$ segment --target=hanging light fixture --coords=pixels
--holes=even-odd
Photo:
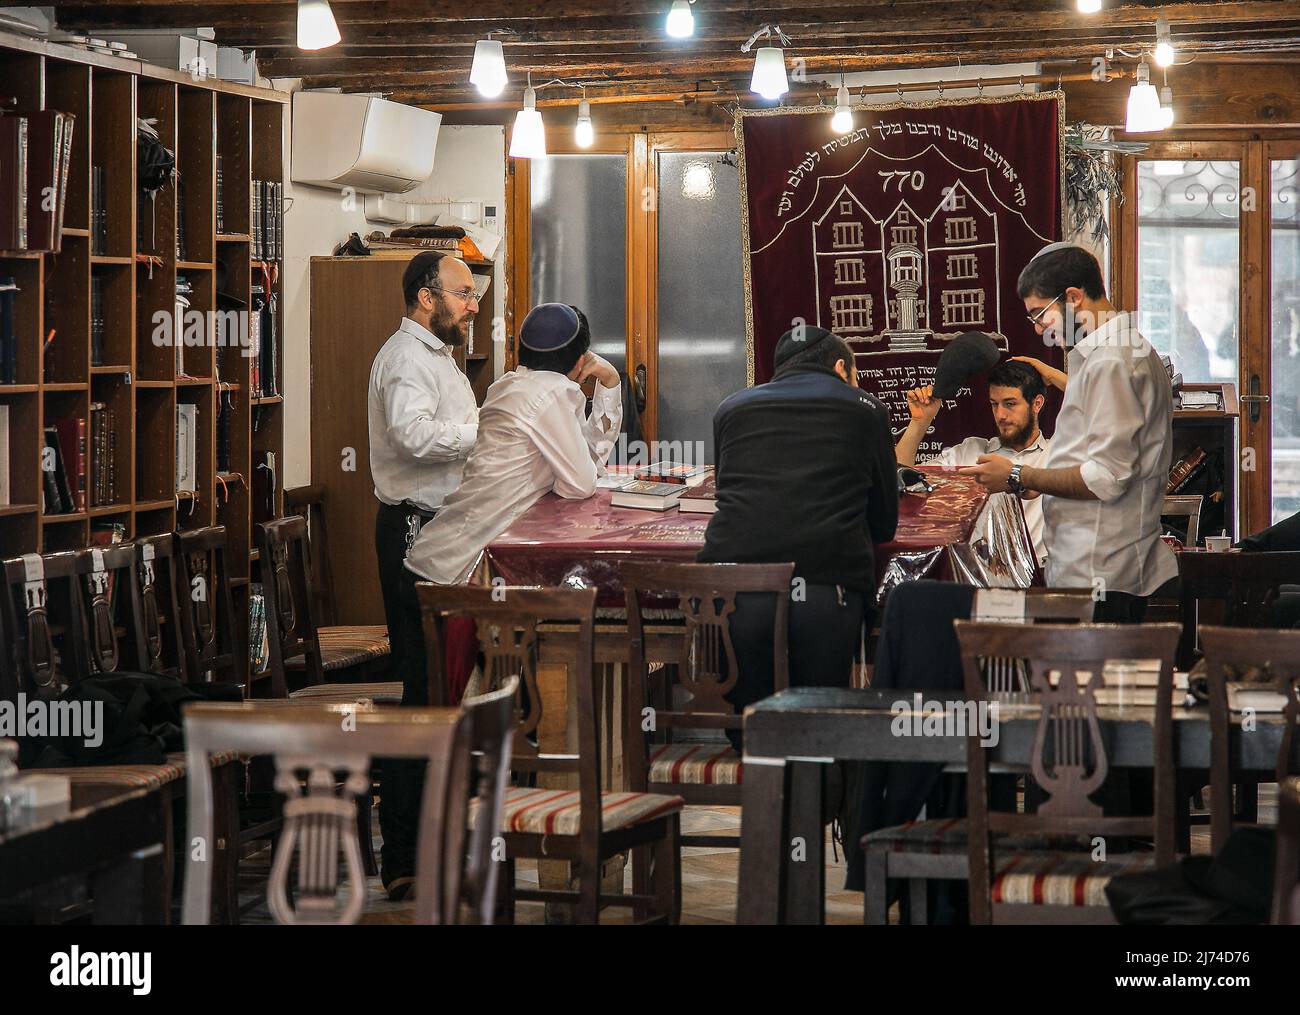
[[[1155,88],[1150,83],[1150,71],[1145,56],[1137,69],[1137,80],[1130,90],[1127,103],[1126,130],[1131,133],[1150,132],[1162,129],[1163,115],[1160,108],[1160,100]]]
[[[1156,22],[1157,41],[1153,55],[1155,63],[1162,68],[1166,68],[1172,65],[1176,58],[1176,51],[1172,42],[1172,36],[1169,22],[1163,18],[1159,18]]]
[[[470,81],[485,98],[494,98],[502,94],[508,83],[508,76],[505,62],[503,44],[499,41],[491,39],[489,32],[489,38],[477,41],[470,77]]]
[[[530,82],[524,93],[524,104],[516,118],[512,135],[510,154],[512,158],[529,159],[539,159],[547,157],[545,130],[541,114],[536,108],[537,94]]]
[[[669,36],[675,38],[688,38],[694,35],[695,27],[694,18],[691,9],[692,0],[675,0],[668,15],[666,25],[666,31]]]
[[[1077,11],[1080,13],[1089,14],[1098,13],[1102,7],[1102,0],[1077,0]]]
[[[833,133],[839,137],[850,133],[854,130],[854,119],[851,107],[850,93],[844,82],[843,75],[841,75],[841,84],[837,94],[836,109],[831,124]]]
[[[297,15],[297,44],[300,49],[312,51],[328,48],[341,42],[341,35],[329,4],[327,0],[299,0]]]
[[[751,90],[769,101],[778,99],[789,91],[789,86],[785,63],[783,45],[788,45],[790,40],[781,31],[779,27],[764,25],[740,48],[745,54],[752,50],[760,38],[767,38],[768,44],[757,49]],[[772,45],[773,36],[781,45]]]
[[[1166,83],[1160,90],[1160,101],[1161,130],[1168,129],[1173,125],[1175,118],[1175,113],[1173,105],[1173,94],[1170,86]]]
[[[594,143],[594,128],[591,117],[591,109],[590,104],[585,97],[585,88],[584,96],[579,105],[575,136],[576,145],[583,148],[590,148]]]

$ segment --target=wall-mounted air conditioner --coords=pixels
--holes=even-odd
[[[291,180],[296,183],[341,189],[347,186],[364,193],[405,193],[416,188],[432,174],[442,115],[438,113],[371,97],[328,92],[303,91],[293,94]]]

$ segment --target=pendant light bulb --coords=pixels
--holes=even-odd
[[[477,42],[470,78],[470,82],[476,86],[480,94],[486,98],[494,98],[502,94],[508,83],[508,76],[504,56],[503,44],[498,40],[486,39]]]
[[[1173,94],[1170,86],[1164,85],[1159,91],[1160,99],[1161,129],[1167,129],[1172,126],[1175,120],[1175,112],[1173,104]]]
[[[328,0],[299,0],[297,15],[297,44],[300,49],[310,51],[322,50],[338,44],[342,39]]]
[[[836,110],[831,123],[833,133],[839,137],[850,133],[854,130],[854,122],[849,91],[845,85],[841,84],[837,95]]]
[[[1170,27],[1167,20],[1160,18],[1156,23],[1157,41],[1153,56],[1155,64],[1162,68],[1167,68],[1175,62],[1176,56],[1176,51],[1173,45]]]
[[[575,140],[578,147],[589,148],[594,144],[595,137],[591,114],[590,103],[584,98],[580,103],[576,127]]]
[[[1079,13],[1088,14],[1098,13],[1102,7],[1102,0],[1077,0],[1077,10]]]
[[[671,7],[666,24],[666,31],[670,37],[679,39],[688,38],[694,35],[695,27],[694,18],[689,0],[675,0]]]
[[[1144,59],[1139,65],[1137,71],[1137,80],[1130,90],[1128,98],[1126,116],[1126,130],[1131,133],[1153,132],[1162,129],[1163,116],[1161,112],[1159,95],[1150,82],[1149,66]]]
[[[775,100],[786,94],[789,90],[788,80],[784,57],[784,50],[778,46],[769,45],[757,48],[751,90],[768,100]]]
[[[540,113],[536,108],[536,90],[530,85],[524,92],[524,106],[517,115],[512,136],[510,154],[512,158],[529,159],[541,159],[547,156],[544,124]]]

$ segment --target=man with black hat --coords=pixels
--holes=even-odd
[[[749,563],[794,561],[796,568],[789,615],[790,684],[848,686],[853,659],[872,605],[875,585],[874,545],[893,538],[898,518],[897,473],[887,411],[874,397],[857,389],[854,353],[842,338],[819,328],[802,326],[785,334],[777,344],[773,381],[729,396],[715,413],[717,511],[710,522],[698,561]],[[768,595],[738,595],[730,626],[740,674],[729,700],[740,709],[773,693],[772,627],[776,605]]]
[[[622,427],[621,379],[610,363],[590,352],[591,336],[587,318],[575,307],[548,303],[532,310],[520,329],[519,366],[492,385],[480,411],[477,439],[465,465],[462,482],[415,539],[398,582],[404,644],[401,649],[404,705],[427,703],[427,657],[415,584],[424,580],[448,586],[467,582],[486,545],[549,492],[573,500],[592,496]],[[389,821],[384,828],[384,881],[392,898],[403,898],[413,880],[415,833],[423,782],[423,766],[393,766],[385,763],[380,818]],[[594,384],[592,412],[587,417],[583,385]]]
[[[402,651],[410,642],[398,594],[405,558],[422,526],[433,518],[460,483],[465,461],[478,436],[478,405],[471,385],[456,364],[452,351],[467,342],[469,325],[479,306],[472,273],[462,260],[436,252],[422,252],[410,261],[402,281],[407,315],[373,360],[369,383],[368,412],[370,462],[375,494],[380,503],[376,521],[375,544],[394,672],[404,673]],[[384,840],[385,883],[411,875],[414,862],[414,820],[409,828],[393,827],[385,800],[379,811]],[[385,768],[399,769],[403,763],[390,760]]]

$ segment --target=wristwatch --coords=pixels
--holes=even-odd
[[[1021,471],[1023,467],[1023,463],[1019,463],[1012,466],[1007,483],[1008,491],[1017,496],[1025,492],[1025,487],[1020,479]]]

